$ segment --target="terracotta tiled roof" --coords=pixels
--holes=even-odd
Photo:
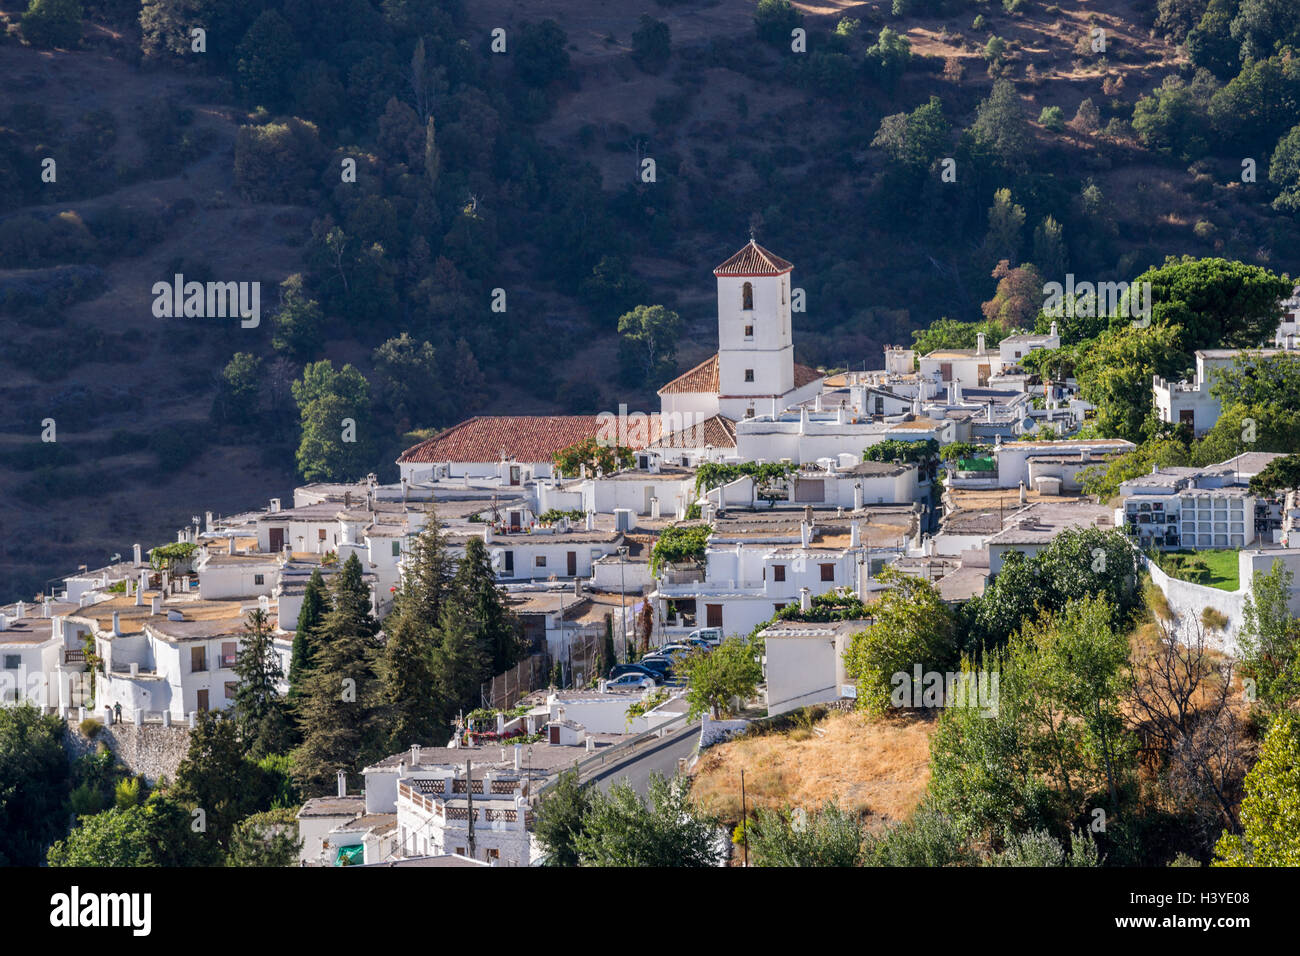
[[[795,362],[793,369],[795,387],[798,388],[823,378],[823,374],[815,369]]]
[[[701,448],[706,444],[718,448],[731,448],[736,446],[736,422],[721,415],[715,415],[697,424],[678,431],[664,437],[651,446],[655,448]]]
[[[791,263],[771,253],[759,246],[751,239],[746,245],[714,270],[714,276],[776,276],[790,271],[794,267]]]
[[[397,463],[493,462],[501,460],[502,455],[519,462],[549,462],[554,454],[586,438],[601,437],[603,421],[596,415],[572,415],[568,416],[476,416],[406,450],[397,458]],[[632,430],[632,447],[643,447],[658,432],[656,415],[644,441]]]
[[[703,362],[669,382],[658,390],[658,394],[675,393],[699,393],[720,394],[719,371],[719,359],[716,353]]]

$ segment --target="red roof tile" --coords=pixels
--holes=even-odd
[[[714,270],[714,276],[778,276],[794,269],[791,263],[765,250],[751,239],[746,245]]]
[[[674,393],[703,393],[716,394],[720,393],[719,370],[719,359],[716,353],[703,362],[674,379],[659,389],[657,394]]]
[[[700,448],[707,444],[717,448],[731,448],[736,446],[736,423],[731,419],[718,414],[703,421],[663,437],[651,446],[655,448]]]
[[[798,363],[794,363],[793,369],[794,375],[794,383],[796,388],[802,387],[825,377],[821,372],[813,368]]]
[[[493,462],[501,460],[502,455],[519,462],[550,462],[554,454],[584,439],[601,437],[603,420],[597,415],[571,415],[567,416],[476,416],[406,450],[397,459],[398,463]],[[659,417],[655,414],[647,430],[652,433],[642,440],[636,429],[630,429],[634,448],[642,447],[657,435]]]

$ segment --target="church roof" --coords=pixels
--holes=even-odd
[[[791,263],[767,251],[751,239],[746,245],[714,270],[714,276],[777,276],[791,271],[794,267]]]
[[[733,448],[736,444],[736,422],[722,415],[716,415],[695,424],[662,437],[650,447],[660,449],[683,448],[700,448],[707,444],[715,448]]]
[[[703,362],[674,379],[659,389],[657,394],[676,393],[701,393],[720,394],[719,365],[719,355],[715,353]]]
[[[554,454],[586,438],[598,438],[607,427],[599,415],[514,416],[476,416],[408,449],[397,459],[398,463],[495,462],[505,457],[520,462],[538,463],[551,461]],[[636,441],[632,434],[630,444],[635,448],[643,447],[647,441]],[[657,420],[648,431],[657,433]]]
[[[720,394],[719,357],[717,353],[658,389],[658,394],[695,393]],[[824,378],[823,374],[816,369],[797,363],[793,363],[794,387],[799,388]]]

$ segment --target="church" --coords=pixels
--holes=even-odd
[[[751,241],[712,271],[717,281],[718,352],[660,388],[662,437],[655,448],[697,448],[710,444],[714,451],[734,449],[736,420],[777,413],[814,397],[820,392],[824,376],[815,369],[794,362],[792,334],[791,283],[792,264]]]

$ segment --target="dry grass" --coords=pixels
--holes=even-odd
[[[833,714],[816,727],[825,735],[803,729],[737,740],[709,748],[702,756],[694,774],[692,794],[700,805],[725,820],[739,820],[741,807],[740,770],[745,770],[747,803],[750,808],[798,806],[810,810],[834,799],[842,807],[866,814],[872,827],[903,819],[917,805],[929,781],[929,739],[935,725],[933,718],[908,716],[873,721],[858,713]]]

